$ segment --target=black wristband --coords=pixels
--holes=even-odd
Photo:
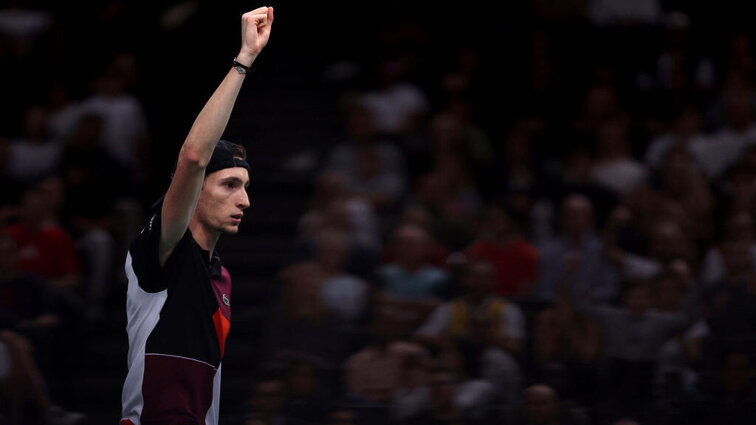
[[[246,74],[250,72],[250,67],[240,63],[234,57],[233,63],[233,67],[241,74]]]

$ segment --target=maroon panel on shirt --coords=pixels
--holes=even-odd
[[[225,267],[221,266],[221,275],[212,278],[211,283],[222,315],[230,322],[231,318],[231,309],[230,302],[232,283],[230,274]]]
[[[211,406],[213,394],[213,379],[216,371],[210,365],[194,360],[171,356],[146,354],[145,359],[145,368],[142,388],[144,405],[140,419],[142,425],[159,425],[204,424],[207,411]]]

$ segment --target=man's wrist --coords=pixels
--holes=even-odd
[[[235,60],[241,64],[245,66],[250,67],[254,61],[257,55],[253,55],[248,53],[241,52],[236,56]]]

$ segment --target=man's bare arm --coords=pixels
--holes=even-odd
[[[159,253],[161,266],[165,262],[183,236],[194,213],[201,190],[207,165],[211,158],[213,151],[225,129],[245,76],[232,68],[198,115],[180,151],[174,176],[165,197],[161,214],[162,221]],[[242,46],[236,60],[243,65],[250,66],[268,41],[273,20],[273,7],[262,7],[246,13],[242,17]]]

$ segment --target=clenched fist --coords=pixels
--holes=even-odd
[[[245,65],[249,66],[267,43],[269,38],[274,17],[274,12],[273,7],[264,6],[246,13],[242,17],[242,43],[240,52],[236,60]]]

